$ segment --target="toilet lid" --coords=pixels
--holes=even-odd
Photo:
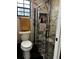
[[[32,42],[30,41],[23,41],[21,44],[21,46],[27,48],[32,46]]]

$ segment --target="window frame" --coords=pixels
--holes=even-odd
[[[30,0],[23,0],[23,3],[21,3],[17,2],[17,16],[25,16],[30,17],[31,15],[31,2]],[[25,4],[24,1],[29,1],[30,3],[30,4]],[[19,15],[18,12],[23,12],[24,14],[24,15]],[[18,8],[22,8],[24,10],[22,11],[18,11]],[[29,5],[29,8],[25,8],[24,5]],[[23,4],[23,7],[18,6],[18,4]],[[29,11],[30,12],[25,12],[25,9],[28,9]],[[29,13],[29,16],[25,15],[25,14],[25,13]]]

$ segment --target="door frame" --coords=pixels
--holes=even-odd
[[[56,32],[55,42],[54,49],[54,55],[53,59],[59,59],[60,58],[61,46],[61,12],[60,5],[58,9],[59,13],[58,11],[57,21]]]

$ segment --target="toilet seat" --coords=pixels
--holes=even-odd
[[[23,41],[21,44],[22,47],[27,48],[31,47],[32,45],[33,44],[29,41]]]

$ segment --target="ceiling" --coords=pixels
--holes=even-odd
[[[48,4],[44,2],[48,0],[33,0],[33,5],[35,6],[39,6],[40,4],[40,7],[39,8],[44,11],[47,11],[48,9]]]

